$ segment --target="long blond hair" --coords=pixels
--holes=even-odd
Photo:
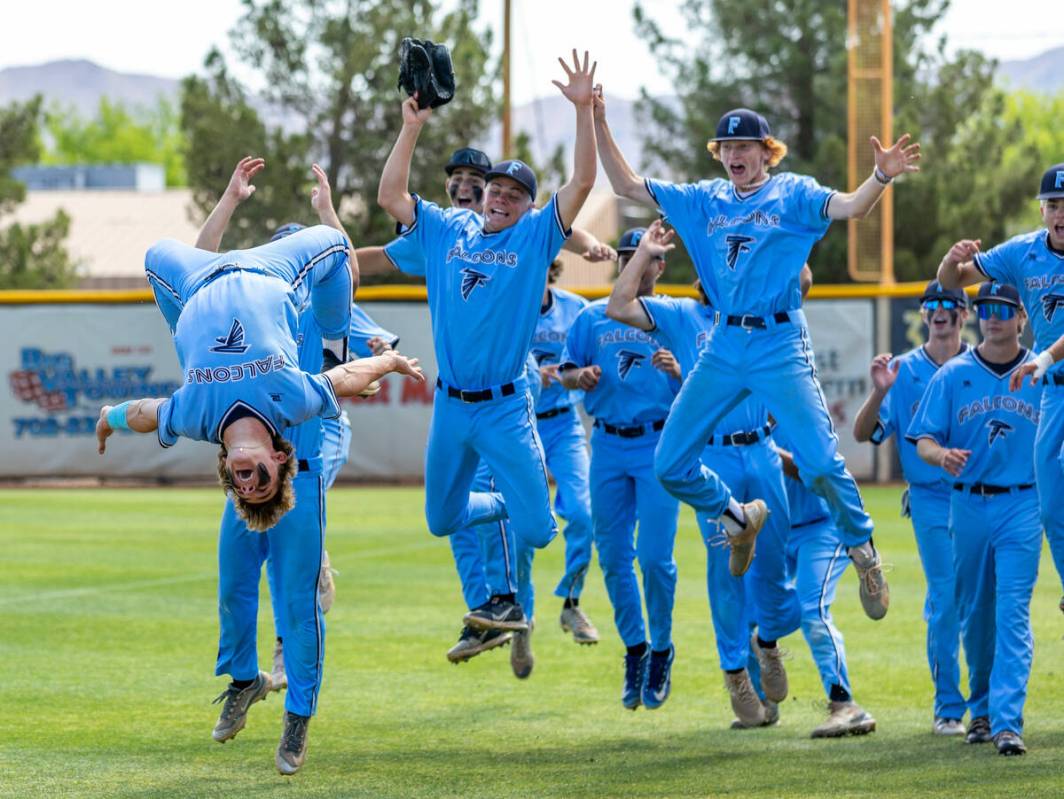
[[[294,455],[294,448],[290,442],[276,434],[272,434],[272,445],[275,451],[285,452],[287,460],[279,466],[278,474],[279,484],[278,489],[270,499],[260,503],[249,502],[241,497],[234,487],[231,473],[226,464],[228,452],[223,442],[218,454],[217,469],[219,483],[232,501],[237,514],[244,520],[250,530],[257,532],[265,532],[274,526],[282,516],[295,506],[295,495],[292,481],[298,470],[298,462]]]
[[[785,143],[771,136],[767,136],[764,140],[759,143],[769,152],[768,168],[776,167],[788,153],[788,148]],[[720,141],[711,141],[707,143],[707,149],[711,154],[715,160],[720,161]]]

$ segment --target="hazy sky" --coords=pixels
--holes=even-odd
[[[47,0],[6,4],[0,31],[0,67],[40,63],[61,58],[88,58],[114,70],[178,77],[198,69],[211,44],[227,45],[227,31],[240,14],[240,0],[184,0],[180,3],[158,3],[141,0]],[[589,49],[598,60],[601,76],[614,96],[635,97],[641,84],[655,93],[670,93],[670,87],[632,31],[630,4],[619,0],[514,0],[514,99],[517,104],[555,91],[550,82],[560,71],[554,59],[574,46]],[[1059,0],[955,0],[940,29],[946,32],[953,47],[972,47],[1004,60],[1028,57],[1064,43]],[[670,34],[682,32],[681,18],[674,0],[646,0],[646,5]],[[483,22],[501,32],[502,0],[481,0]]]

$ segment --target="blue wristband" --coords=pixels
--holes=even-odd
[[[127,419],[127,409],[132,404],[131,401],[125,401],[111,408],[108,412],[106,417],[108,425],[114,430],[130,430]]]

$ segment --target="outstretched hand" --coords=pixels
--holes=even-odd
[[[870,376],[874,387],[880,391],[888,391],[894,384],[900,368],[900,361],[895,361],[891,365],[892,353],[883,353],[876,356],[871,363]]]
[[[590,247],[581,254],[584,260],[593,263],[612,261],[617,261],[617,253],[613,248],[606,244],[600,242]]]
[[[593,86],[593,115],[596,120],[604,120],[606,115],[606,102],[604,96],[602,84],[600,83]]]
[[[416,93],[402,102],[402,112],[403,124],[415,126],[419,128],[425,124],[432,115],[432,107],[420,109],[418,103],[418,94]]]
[[[667,228],[661,219],[656,219],[648,228],[640,240],[637,249],[648,255],[651,260],[663,258],[668,251],[675,249],[675,245],[672,241],[675,235],[675,230]]]
[[[235,168],[225,192],[225,196],[237,203],[241,203],[251,197],[256,188],[251,182],[255,175],[265,167],[265,159],[256,157],[246,156],[239,161]]]
[[[107,415],[113,406],[108,405],[104,405],[101,409],[98,421],[96,425],[95,432],[98,444],[98,454],[104,455],[106,447],[106,440],[114,431],[109,424],[107,420]]]
[[[418,359],[405,356],[393,351],[386,354],[392,357],[392,371],[409,377],[420,383],[425,383],[425,376],[419,365]]]
[[[905,133],[888,149],[884,149],[882,144],[877,137],[873,136],[870,139],[874,149],[875,163],[878,169],[889,178],[893,178],[903,173],[919,171],[920,147],[918,143],[908,144],[911,138],[910,134]]]
[[[975,240],[961,240],[955,243],[947,253],[943,260],[948,263],[956,265],[965,263],[973,260],[975,255],[980,251],[981,245],[981,240],[977,239]]]
[[[328,178],[324,170],[316,163],[312,165],[312,172],[318,184],[311,191],[311,206],[320,216],[323,211],[329,211],[334,210],[331,197],[331,190]]]
[[[575,48],[572,51],[572,70],[565,60],[559,57],[558,61],[567,76],[568,83],[564,84],[556,80],[551,81],[571,103],[577,106],[592,106],[593,100],[594,75],[597,65],[595,61],[588,69],[589,57],[588,51],[584,51],[582,65]]]
[[[1040,367],[1040,365],[1032,361],[1024,364],[1014,370],[1010,376],[1009,385],[1009,389],[1013,392],[1021,390],[1023,387],[1024,378],[1030,376],[1029,385],[1033,387],[1037,385],[1044,375],[1045,370]]]

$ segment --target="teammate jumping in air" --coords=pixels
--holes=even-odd
[[[746,547],[765,521],[764,506],[739,503],[718,476],[699,460],[707,439],[728,412],[750,393],[763,402],[777,422],[790,432],[800,473],[807,486],[827,499],[859,574],[862,605],[871,619],[883,618],[889,605],[889,589],[871,539],[873,524],[863,506],[859,490],[838,452],[838,439],[814,370],[798,279],[811,247],[822,237],[833,219],[861,218],[870,211],[894,177],[918,169],[919,147],[904,136],[887,150],[873,137],[876,171],[853,193],[839,193],[822,187],[811,178],[790,173],[768,173],[786,155],[786,145],[774,138],[764,117],[745,108],[723,114],[708,148],[729,176],[688,185],[640,178],[629,166],[608,129],[605,101],[597,86],[595,120],[602,162],[616,194],[664,212],[686,245],[714,312],[714,331],[671,411],[654,459],[657,475],[670,492],[712,518],[720,518],[732,542]]]

